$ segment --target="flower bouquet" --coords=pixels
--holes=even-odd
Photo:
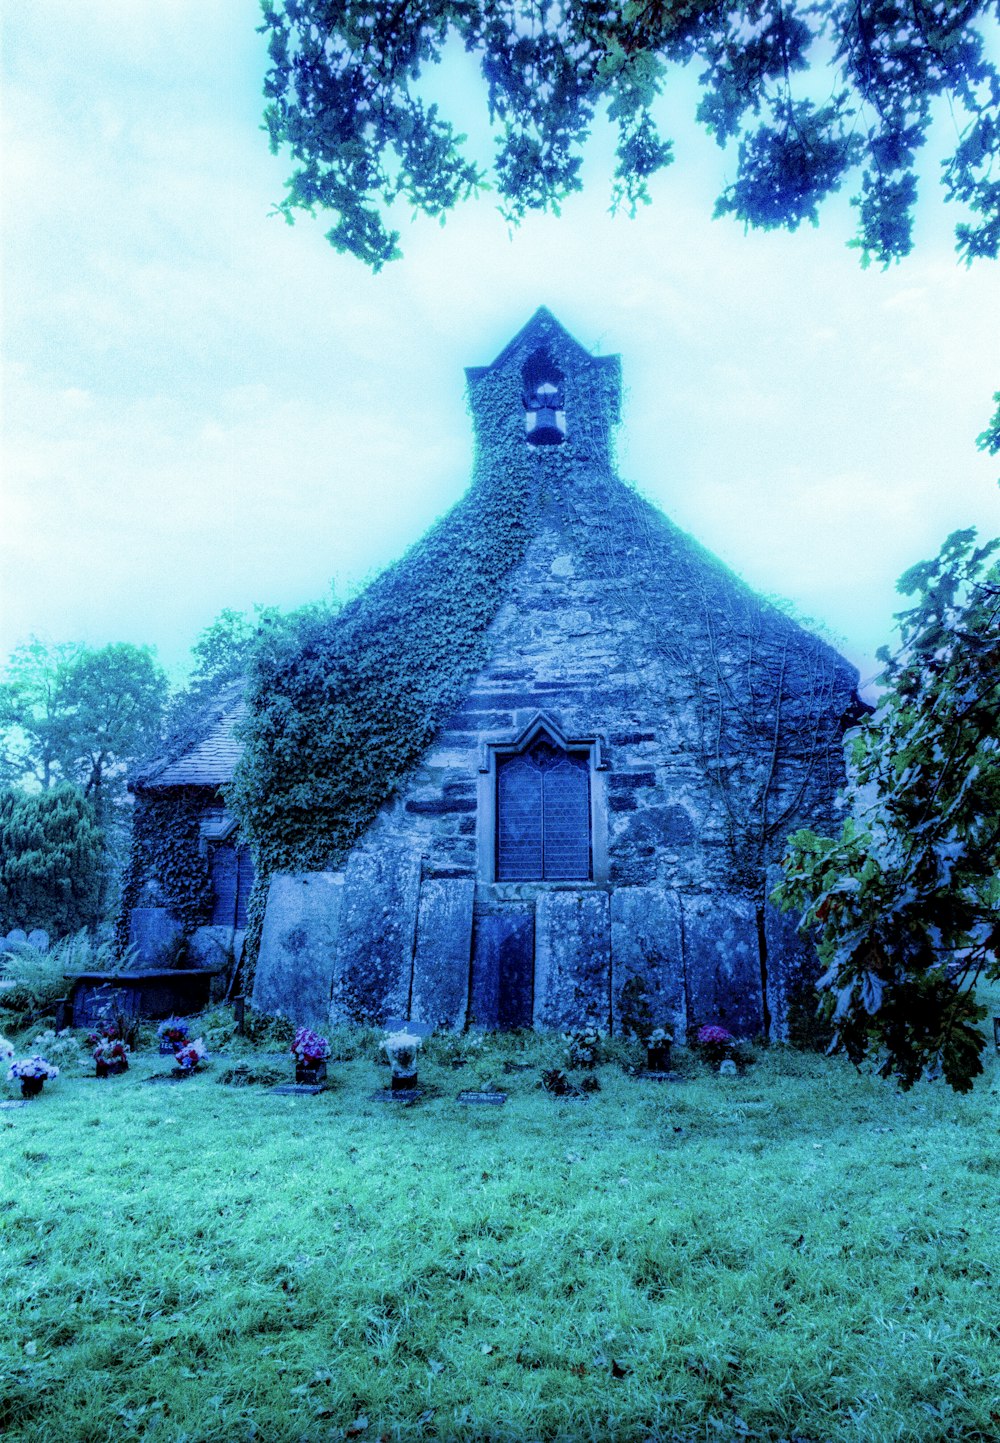
[[[730,1058],[737,1039],[726,1029],[718,1025],[705,1025],[700,1028],[697,1035],[698,1044],[711,1064],[716,1065]]]
[[[162,1022],[157,1029],[157,1034],[159,1041],[159,1051],[161,1055],[175,1055],[179,1049],[184,1047],[189,1042],[189,1024],[175,1017],[171,1017]]]
[[[10,1064],[8,1071],[8,1080],[19,1080],[23,1098],[36,1098],[42,1091],[45,1081],[55,1079],[59,1074],[59,1069],[36,1054],[27,1058],[14,1061]]]
[[[184,1076],[189,1076],[199,1068],[203,1060],[208,1055],[203,1039],[199,1038],[179,1048],[174,1054],[175,1070],[175,1075]]]
[[[668,1072],[670,1068],[673,1034],[668,1028],[658,1027],[651,1031],[646,1040],[647,1058],[647,1067],[649,1071],[657,1073]]]
[[[391,1091],[410,1091],[417,1088],[417,1074],[416,1057],[422,1040],[418,1035],[402,1030],[386,1036],[383,1046],[388,1056],[392,1072]]]
[[[566,1045],[566,1058],[569,1068],[594,1068],[599,1060],[602,1041],[602,1034],[596,1027],[589,1026],[568,1034],[563,1034]]]
[[[93,1054],[95,1062],[97,1077],[102,1078],[123,1073],[129,1069],[129,1048],[120,1038],[101,1039],[94,1048]]]
[[[297,1030],[290,1049],[296,1060],[295,1081],[301,1085],[317,1085],[325,1081],[327,1073],[326,1061],[330,1054],[328,1040],[310,1028],[301,1027]]]

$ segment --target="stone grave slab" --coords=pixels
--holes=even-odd
[[[685,1037],[686,1011],[680,904],[675,894],[658,887],[616,888],[611,899],[612,1030],[616,1034],[633,1029],[645,1013],[649,1027],[668,1027],[678,1041]]]
[[[179,924],[166,907],[158,906],[133,907],[129,924],[129,943],[138,949],[134,970],[157,969],[173,966],[183,943],[183,933]]]
[[[470,991],[469,1022],[487,1029],[526,1027],[532,1026],[534,982],[534,915],[530,909],[522,907],[476,917]]]
[[[354,851],[344,874],[344,891],[334,964],[330,1016],[333,1022],[353,1022],[381,1025],[388,1014],[406,1015],[409,1007],[421,866],[419,854],[384,845],[368,851]]]
[[[327,1090],[326,1084],[309,1084],[287,1083],[273,1086],[269,1089],[271,1093],[276,1095],[303,1096],[315,1096]]]
[[[253,1008],[270,1014],[281,1013],[298,1023],[322,1030],[327,1026],[344,885],[342,874],[327,872],[277,873],[271,879],[252,997]]]
[[[608,1031],[610,1020],[611,941],[609,896],[603,891],[556,891],[541,894],[536,905],[534,1025],[539,1028],[569,1030],[591,1025]]]
[[[468,1012],[471,946],[475,882],[470,879],[426,879],[420,887],[410,1013],[413,1020],[460,1031],[464,1027]]]
[[[746,1038],[759,1034],[763,1028],[763,1001],[756,910],[751,900],[733,895],[717,895],[710,897],[683,897],[682,904],[684,935],[684,959],[689,1031],[709,1023],[721,1025],[737,1037]]]

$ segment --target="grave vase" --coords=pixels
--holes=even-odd
[[[671,1054],[671,1042],[659,1042],[647,1046],[647,1069],[651,1072],[666,1072],[670,1070]]]
[[[296,1058],[295,1077],[296,1084],[303,1085],[319,1085],[325,1082],[327,1078],[327,1063],[325,1059]]]
[[[42,1092],[45,1079],[41,1077],[22,1077],[20,1081],[22,1098],[31,1099],[39,1096]]]
[[[110,1060],[97,1059],[95,1063],[96,1075],[99,1079],[122,1074],[128,1070],[128,1061],[122,1057]]]

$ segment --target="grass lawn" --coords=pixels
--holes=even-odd
[[[610,1063],[598,1069],[602,1091],[586,1101],[557,1101],[535,1086],[551,1042],[531,1044],[530,1067],[500,1076],[510,1095],[505,1108],[461,1108],[454,1099],[469,1073],[422,1060],[423,1102],[402,1109],[371,1100],[388,1075],[370,1056],[331,1065],[332,1089],[318,1097],[277,1096],[263,1088],[218,1086],[219,1067],[172,1087],[144,1081],[170,1064],[146,1050],[123,1078],[62,1076],[28,1107],[0,1111],[0,1434],[10,1443],[230,1443],[341,1439],[699,1440],[802,1439],[812,1443],[879,1443],[883,1440],[995,1440],[1000,1434],[999,1080],[995,1060],[968,1098],[925,1084],[905,1096],[837,1061],[775,1048],[735,1081],[697,1070],[676,1085],[638,1081]]]

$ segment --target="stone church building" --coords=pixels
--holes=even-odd
[[[679,1038],[701,1023],[719,1023],[741,1036],[787,1036],[790,1016],[814,975],[809,948],[767,900],[787,835],[799,827],[832,830],[843,772],[843,734],[860,716],[856,670],[830,647],[764,600],[616,476],[612,444],[622,388],[618,357],[590,355],[542,308],[489,366],[467,370],[477,467],[469,492],[421,543],[347,607],[335,630],[311,636],[285,666],[251,691],[248,778],[233,787],[233,702],[193,749],[143,777],[140,789],[151,806],[187,788],[189,836],[200,848],[202,925],[219,924],[220,904],[205,857],[229,844],[237,894],[248,840],[257,864],[257,928],[247,965],[254,1006],[314,1024],[404,1017],[443,1026],[633,1029],[668,1024]],[[384,726],[413,710],[410,760],[326,851],[323,831],[340,827],[331,773],[362,758],[369,739],[347,720],[334,748],[329,717],[356,717],[367,670],[391,670],[409,655],[413,682],[389,678],[398,695]],[[289,786],[282,814],[273,798],[318,748],[315,809]],[[410,705],[427,672],[451,664],[439,711]],[[170,887],[146,877],[159,916],[170,913]],[[274,838],[297,828],[310,835],[300,854]],[[222,921],[238,926],[238,898],[224,892]],[[432,650],[434,610],[452,662]],[[323,721],[287,725],[296,705]],[[210,777],[214,747],[225,756]],[[458,589],[463,566],[474,584]]]

